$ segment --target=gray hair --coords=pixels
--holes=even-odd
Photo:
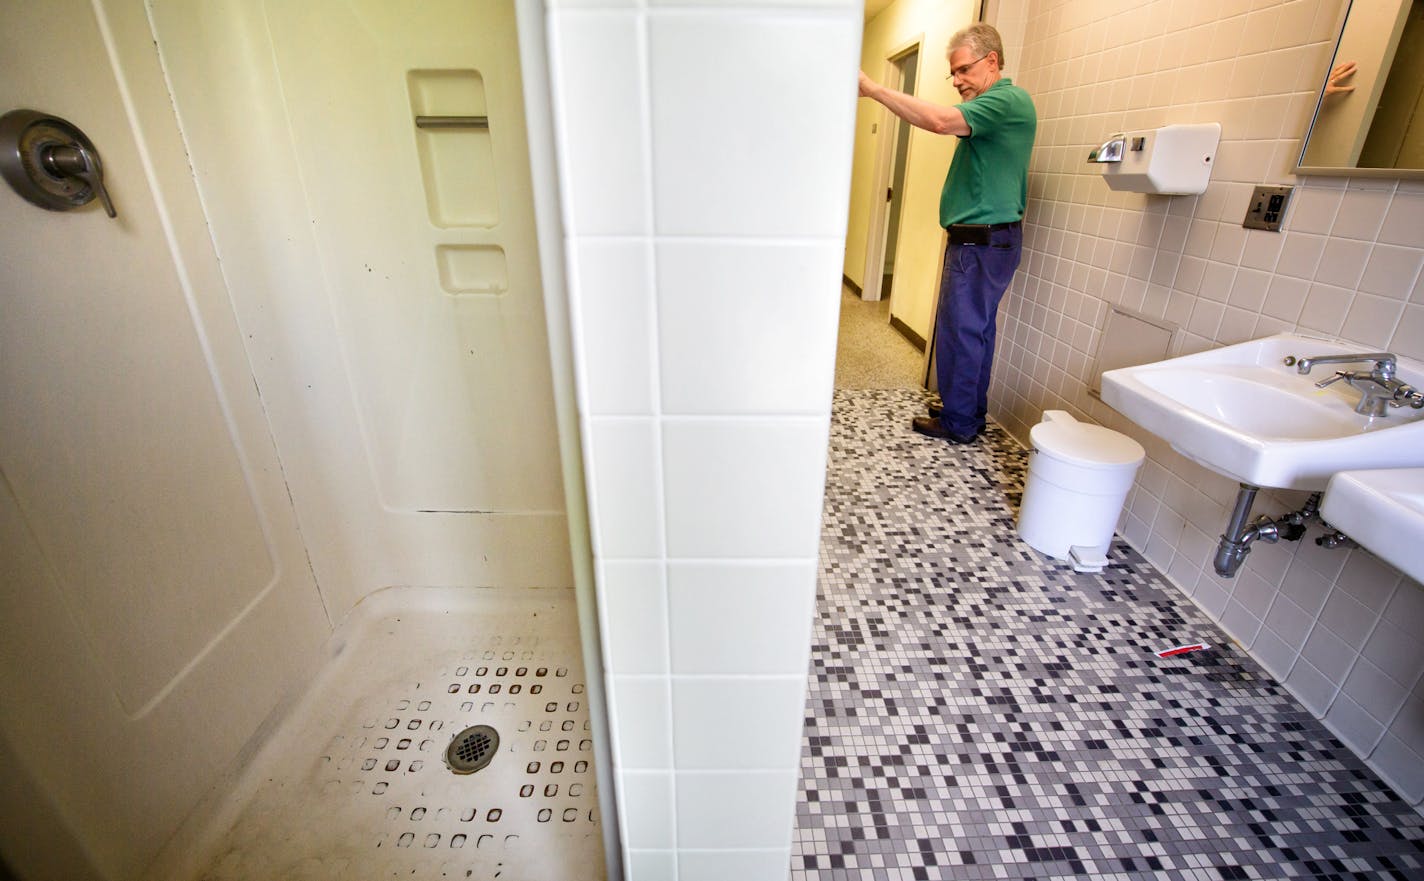
[[[1002,39],[999,33],[992,25],[980,22],[956,32],[949,41],[949,51],[953,52],[956,48],[965,47],[969,48],[975,56],[982,57],[992,52],[998,56],[998,66],[1002,69],[1006,65]]]

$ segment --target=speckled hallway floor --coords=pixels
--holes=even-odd
[[[843,285],[841,299],[835,378],[835,388],[909,388],[919,385],[924,366],[922,353],[890,324],[890,300],[865,301]]]
[[[976,446],[958,447],[912,434],[907,425],[926,399],[919,390],[843,390],[836,392],[823,530],[820,587],[791,878],[801,879],[1417,879],[1424,878],[1424,821],[1137,553],[1118,541],[1102,576],[1083,575],[1043,557],[1017,540],[1014,522],[1028,455],[995,425]],[[1198,639],[1212,650],[1161,660],[1153,651]]]

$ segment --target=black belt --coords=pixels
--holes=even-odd
[[[950,244],[989,244],[989,236],[991,232],[1021,227],[1022,221],[993,224],[952,224],[947,228]]]

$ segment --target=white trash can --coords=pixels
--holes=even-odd
[[[1063,410],[1048,410],[1030,433],[1033,450],[1029,460],[1027,481],[1018,520],[1018,534],[1030,546],[1057,559],[1071,561],[1076,572],[1100,572],[1107,564],[1106,554],[1128,492],[1145,455],[1144,448],[1130,437],[1097,425],[1080,422]]]

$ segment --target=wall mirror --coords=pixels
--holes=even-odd
[[[1424,0],[1353,0],[1347,6],[1332,60],[1328,65],[1296,172],[1300,174],[1327,174],[1424,179]],[[1328,72],[1351,60],[1357,65],[1356,73],[1342,82],[1354,90],[1331,93]]]

